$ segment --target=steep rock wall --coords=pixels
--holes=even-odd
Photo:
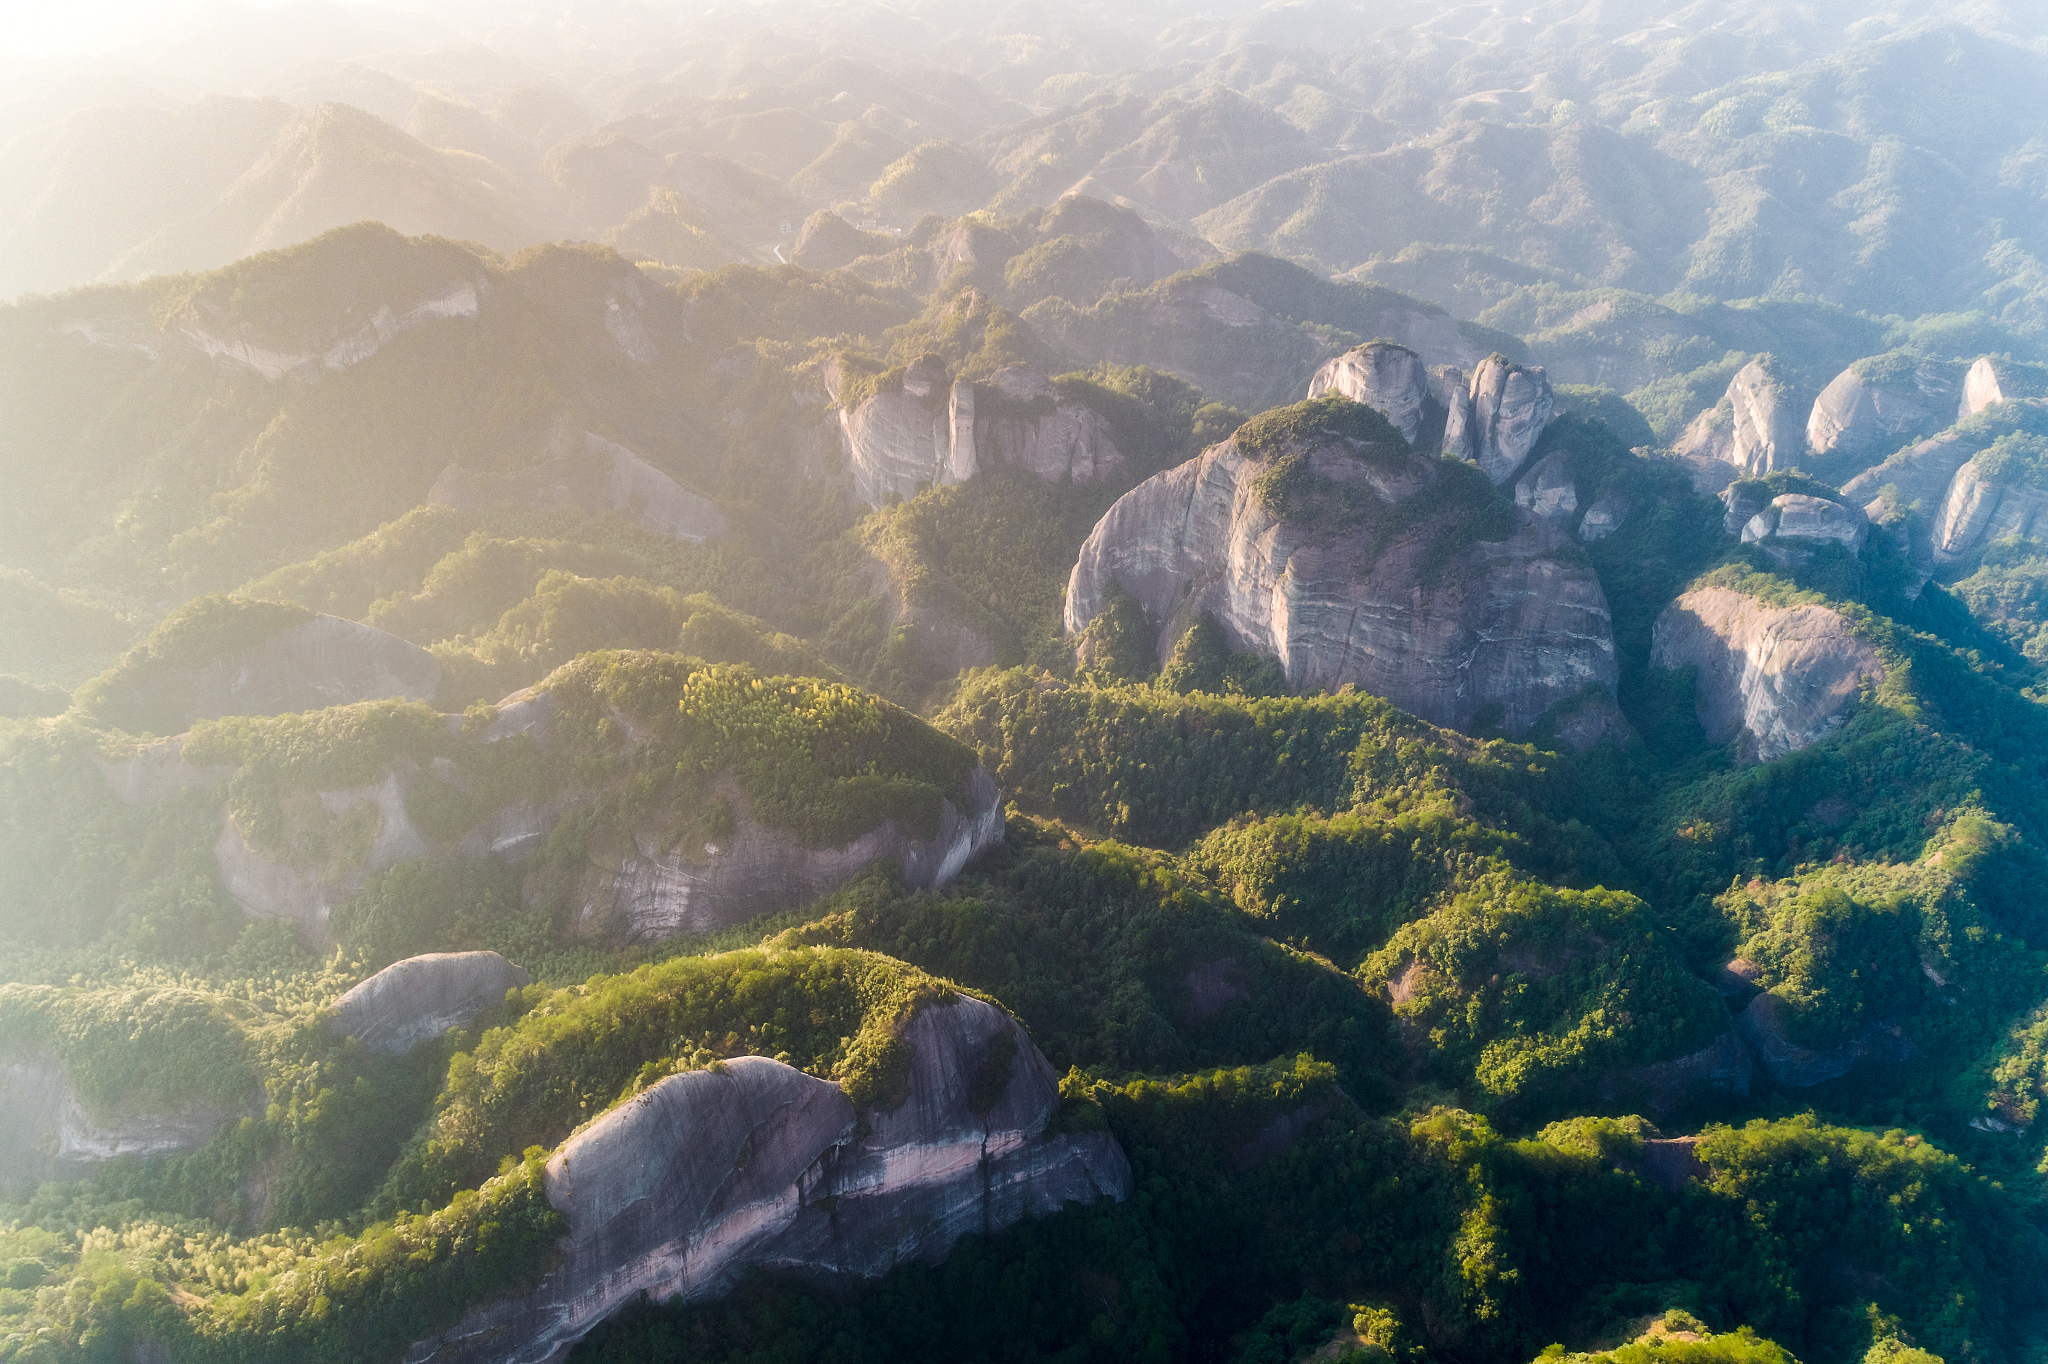
[[[1705,587],[1684,594],[1661,614],[1653,629],[1652,667],[1697,667],[1696,712],[1708,740],[1717,745],[1740,739],[1745,759],[1763,762],[1809,746],[1841,726],[1862,685],[1882,679],[1885,669],[1872,646],[1855,636],[1846,618],[1824,606],[1775,607],[1724,587]]]
[[[975,854],[1003,840],[1001,796],[985,769],[975,769],[966,809],[943,801],[938,830],[929,838],[916,838],[892,818],[842,847],[807,849],[789,835],[755,821],[736,787],[726,793],[735,811],[734,831],[720,843],[693,849],[663,848],[656,832],[639,833],[608,857],[592,857],[575,918],[583,930],[614,939],[654,942],[686,932],[703,932],[798,906],[838,888],[870,864],[887,857],[898,860],[906,884],[928,888],[949,882]]]
[[[1206,612],[1221,624],[1232,648],[1276,657],[1293,689],[1355,684],[1436,723],[1463,727],[1496,707],[1507,732],[1521,734],[1550,707],[1596,684],[1611,688],[1616,675],[1610,614],[1597,578],[1566,531],[1521,512],[1504,540],[1472,542],[1446,559],[1441,545],[1456,534],[1461,512],[1426,516],[1383,533],[1368,528],[1336,533],[1283,519],[1262,503],[1253,486],[1274,461],[1246,459],[1232,438],[1177,468],[1149,479],[1117,502],[1091,532],[1070,577],[1064,627],[1076,634],[1095,616],[1112,582],[1133,594],[1159,632],[1160,657],[1169,653],[1177,631]],[[1313,474],[1388,511],[1447,475],[1441,461],[1419,455],[1388,472],[1337,449],[1320,448],[1306,455]]]
[[[1957,385],[1932,365],[1922,363],[1888,381],[1867,373],[1868,367],[1860,362],[1843,371],[1817,396],[1806,425],[1806,445],[1817,454],[1849,457],[1886,455],[1902,443],[1948,424],[1948,414],[1957,402]]]
[[[1495,353],[1479,364],[1463,396],[1453,393],[1444,430],[1443,454],[1475,461],[1496,485],[1509,481],[1523,465],[1555,411],[1554,396],[1543,367],[1518,365]]]
[[[1986,473],[1977,459],[1961,466],[1952,479],[1931,525],[1931,548],[1935,564],[1946,564],[1976,553],[1992,540],[2013,536],[2035,536],[2037,527],[2048,528],[2048,492],[2024,483],[2016,483]]]
[[[570,1223],[559,1264],[530,1291],[476,1307],[456,1327],[408,1352],[410,1364],[542,1364],[560,1359],[589,1328],[642,1293],[657,1301],[714,1298],[755,1266],[821,1277],[875,1277],[902,1263],[939,1260],[963,1234],[992,1232],[1071,1203],[1128,1196],[1132,1177],[1122,1153],[1108,1133],[1045,1135],[1059,1102],[1053,1070],[1020,1027],[1000,1009],[971,997],[921,1008],[903,1034],[912,1049],[907,1099],[894,1110],[859,1112],[839,1087],[762,1057],[735,1058],[721,1068],[672,1076],[613,1110],[559,1147],[547,1165],[548,1198]],[[990,1109],[976,1113],[970,1097],[1007,1052],[1009,1076]]]
[[[1802,450],[1805,435],[1777,381],[1759,361],[1752,360],[1733,376],[1719,404],[1696,417],[1674,447],[1680,456],[1706,457],[1727,463],[1749,476],[1757,476],[1795,464]]]
[[[82,1177],[104,1162],[120,1157],[143,1157],[173,1154],[203,1147],[234,1114],[196,1104],[175,1112],[134,1114],[104,1122],[89,1114],[71,1086],[62,1065],[49,1057],[24,1056],[0,1060],[0,1186],[17,1187],[49,1180]]]
[[[476,319],[481,299],[489,294],[489,285],[482,277],[454,280],[426,296],[399,304],[381,303],[367,320],[352,328],[336,325],[321,335],[284,340],[266,336],[251,327],[190,316],[174,324],[168,334],[169,341],[251,371],[268,380],[317,378],[323,373],[343,370],[368,359],[393,338],[426,322],[445,319]],[[91,342],[102,344],[93,328],[77,329]]]
[[[1418,444],[1432,428],[1440,429],[1448,414],[1432,390],[1431,377],[1420,354],[1406,346],[1377,342],[1356,348],[1326,363],[1312,379],[1306,396],[1312,400],[1334,392],[1380,411],[1412,446]]]
[[[329,1027],[341,1034],[356,1037],[369,1051],[389,1055],[404,1054],[420,1043],[473,1020],[486,1009],[502,1002],[508,990],[531,984],[531,974],[492,951],[424,954],[397,962],[356,985],[329,1006]]]

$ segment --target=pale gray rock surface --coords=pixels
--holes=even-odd
[[[1986,472],[1981,457],[1963,465],[1954,476],[1933,520],[1931,542],[1934,563],[1943,565],[1970,556],[1994,540],[2010,536],[2037,536],[2048,531],[2048,491],[2020,482],[2011,481]]]
[[[1759,361],[1751,361],[1733,376],[1721,401],[1692,422],[1674,447],[1680,456],[1705,456],[1731,465],[1744,474],[1756,476],[1795,464],[1803,448],[1804,434],[1779,383]]]
[[[1957,410],[1957,420],[1968,418],[1999,402],[2048,396],[2048,368],[2037,364],[2021,364],[1995,356],[1984,356],[1975,361],[1965,375]]]
[[[998,371],[984,388],[963,379],[949,382],[939,363],[927,356],[906,368],[900,388],[880,391],[836,415],[855,498],[876,508],[896,499],[906,500],[928,489],[964,483],[991,464],[1013,464],[1048,482],[1090,483],[1112,475],[1125,461],[1112,439],[1108,422],[1090,406],[1064,398],[1044,374],[1020,365]],[[835,369],[825,375],[836,396],[841,382]]]
[[[174,1112],[132,1114],[104,1121],[90,1115],[72,1088],[62,1065],[46,1055],[0,1059],[0,1185],[18,1187],[48,1180],[84,1177],[104,1162],[120,1157],[151,1157],[193,1150],[207,1143],[233,1115],[198,1104]]]
[[[1590,543],[1603,539],[1620,529],[1634,508],[1633,500],[1622,494],[1609,492],[1599,497],[1581,518],[1577,533],[1582,541]]]
[[[1910,1058],[1917,1049],[1895,1029],[1873,1028],[1852,1040],[1834,1047],[1815,1049],[1799,1045],[1787,1035],[1787,1006],[1777,995],[1767,992],[1756,996],[1737,1018],[1736,1027],[1774,1082],[1784,1088],[1805,1088],[1841,1077],[1865,1059],[1896,1063]]]
[[[1569,527],[1578,512],[1578,496],[1563,453],[1554,453],[1536,462],[1515,485],[1515,503],[1537,516]]]
[[[1684,594],[1661,614],[1653,630],[1652,666],[1662,668],[1697,667],[1696,712],[1709,743],[1720,745],[1739,739],[1745,760],[1766,761],[1809,746],[1841,727],[1862,686],[1882,679],[1885,669],[1871,645],[1855,635],[1849,620],[1825,606],[1774,607],[1725,587],[1704,587]]]
[[[1815,401],[1806,425],[1806,445],[1816,454],[1843,457],[1875,457],[1888,454],[1902,443],[1948,425],[1948,415],[1958,402],[1957,385],[1936,366],[1922,362],[1889,383],[1873,375],[1865,362],[1857,362],[1832,380]]]
[[[394,963],[351,988],[330,1006],[329,1025],[336,1032],[357,1038],[369,1051],[389,1055],[405,1054],[418,1044],[472,1021],[485,1010],[503,1001],[508,990],[531,984],[531,974],[492,951],[423,954]]]
[[[1853,554],[1859,553],[1867,539],[1870,527],[1868,517],[1862,510],[1827,499],[1801,494],[1780,494],[1753,516],[1742,528],[1741,538],[1744,543],[1754,543],[1774,538],[1819,543],[1839,543]]]
[[[1218,620],[1232,649],[1277,658],[1292,689],[1353,684],[1441,725],[1468,726],[1481,711],[1497,707],[1507,732],[1521,734],[1552,706],[1597,684],[1611,689],[1616,675],[1610,615],[1597,578],[1567,531],[1522,512],[1505,540],[1472,543],[1441,563],[1438,546],[1464,511],[1424,518],[1376,543],[1370,527],[1333,533],[1283,520],[1258,501],[1253,485],[1271,462],[1243,457],[1234,438],[1142,484],[1117,502],[1090,533],[1069,580],[1064,623],[1069,635],[1079,633],[1097,613],[1111,584],[1120,582],[1146,611],[1164,658],[1186,626],[1205,612]],[[1384,512],[1446,475],[1444,463],[1426,455],[1375,466],[1336,446],[1306,450],[1311,471],[1337,489],[1350,484]]]
[[[1411,445],[1417,445],[1434,420],[1441,423],[1444,414],[1432,391],[1430,376],[1420,355],[1406,346],[1377,342],[1358,347],[1326,363],[1311,381],[1306,397],[1312,400],[1333,392],[1380,411]]]
[[[979,852],[1002,841],[1004,822],[1000,795],[985,768],[974,769],[964,807],[944,801],[938,830],[930,837],[916,837],[892,818],[840,848],[805,848],[790,835],[755,821],[737,787],[725,792],[735,811],[734,830],[720,843],[699,848],[664,848],[658,830],[635,835],[612,856],[592,859],[574,918],[580,930],[618,940],[655,942],[686,932],[704,932],[800,905],[838,888],[867,866],[886,857],[898,860],[906,885],[929,888],[947,883]]]
[[[281,339],[247,323],[188,312],[171,322],[162,341],[147,346],[124,344],[126,333],[114,328],[111,340],[101,340],[101,330],[88,323],[74,328],[91,343],[146,350],[154,358],[159,350],[178,345],[273,381],[284,379],[312,380],[366,361],[393,338],[426,323],[446,319],[475,320],[481,299],[490,293],[488,281],[481,276],[457,279],[405,301],[380,303],[368,319],[352,328],[342,323],[300,337]]]
[[[1073,1203],[1128,1196],[1129,1165],[1109,1133],[1045,1134],[1059,1101],[1053,1070],[1020,1027],[996,1006],[959,996],[920,1009],[903,1034],[912,1052],[907,1098],[895,1110],[859,1112],[838,1086],[761,1057],[738,1058],[713,1069],[672,1076],[610,1111],[557,1148],[547,1167],[548,1199],[569,1221],[559,1263],[529,1292],[473,1307],[458,1326],[408,1351],[410,1364],[544,1364],[559,1359],[595,1324],[643,1293],[655,1301],[708,1299],[724,1293],[754,1266],[831,1280],[876,1277],[903,1263],[941,1260],[964,1233],[989,1233]],[[975,1112],[971,1096],[1007,1052],[1009,1077],[986,1112]]]
[[[1479,363],[1464,399],[1451,405],[1444,432],[1443,453],[1475,461],[1497,486],[1511,479],[1523,465],[1555,412],[1555,399],[1543,367],[1518,365],[1495,353]]]
[[[539,507],[561,505],[614,514],[656,533],[697,544],[722,537],[727,529],[726,519],[712,502],[688,490],[625,447],[586,431],[562,430],[553,441],[549,458],[532,468],[502,475],[447,466],[430,490],[428,500],[470,511],[500,503]]]

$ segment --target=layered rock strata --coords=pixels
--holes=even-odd
[[[1496,485],[1509,481],[1522,467],[1554,413],[1555,399],[1543,367],[1521,366],[1495,353],[1480,363],[1463,395],[1453,390],[1443,436],[1443,454],[1475,461]]]
[[[1744,523],[1740,536],[1744,543],[1756,543],[1775,539],[1840,544],[1852,554],[1860,553],[1869,533],[1869,519],[1862,510],[1827,499],[1801,494],[1783,494],[1777,496]]]
[[[1936,564],[1946,564],[1972,555],[1993,540],[2011,536],[2036,536],[2048,527],[2048,490],[1988,473],[1981,457],[1961,466],[1952,479],[1931,524],[1931,554]]]
[[[1420,354],[1405,346],[1380,341],[1356,348],[1326,363],[1313,377],[1306,396],[1312,400],[1333,392],[1380,411],[1412,446],[1422,444],[1426,433],[1441,429],[1448,412],[1432,390],[1431,377]]]
[[[1775,607],[1724,587],[1704,587],[1685,593],[1660,615],[1653,629],[1652,666],[1662,668],[1697,667],[1696,713],[1709,742],[1717,745],[1739,740],[1745,761],[1766,761],[1809,746],[1840,727],[1863,686],[1882,680],[1885,668],[1870,644],[1856,636],[1848,619],[1824,606]]]
[[[456,1327],[411,1349],[408,1364],[543,1364],[560,1359],[594,1325],[642,1293],[656,1301],[706,1299],[727,1291],[752,1267],[836,1279],[876,1277],[901,1264],[942,1259],[962,1234],[992,1232],[1072,1203],[1128,1196],[1129,1165],[1109,1133],[1046,1134],[1059,1102],[1054,1071],[1020,1027],[998,1008],[974,998],[957,997],[919,1010],[902,1035],[912,1051],[906,1099],[894,1109],[859,1111],[838,1086],[758,1056],[668,1078],[609,1112],[558,1148],[546,1167],[548,1200],[569,1222],[559,1262],[531,1291],[474,1307]],[[974,1106],[978,1092],[995,1099],[984,1112]]]
[[[1726,463],[1753,477],[1795,464],[1803,447],[1804,433],[1791,409],[1788,395],[1760,361],[1752,360],[1733,376],[1721,401],[1693,421],[1674,447],[1681,457],[1702,456]]]
[[[49,1057],[21,1057],[0,1061],[0,1185],[22,1186],[47,1180],[82,1177],[104,1162],[122,1157],[150,1157],[194,1150],[205,1144],[235,1115],[198,1104],[173,1112],[133,1114],[114,1120],[97,1120],[87,1110],[72,1087],[62,1065]]]
[[[1094,618],[1112,584],[1120,583],[1143,607],[1164,658],[1188,624],[1208,613],[1220,624],[1232,649],[1275,657],[1292,688],[1359,686],[1440,725],[1466,726],[1488,712],[1510,733],[1521,734],[1552,706],[1616,678],[1610,615],[1598,579],[1568,533],[1541,519],[1516,511],[1502,540],[1482,541],[1467,529],[1486,490],[1462,487],[1442,508],[1414,518],[1398,514],[1402,504],[1460,472],[1455,465],[1427,456],[1363,458],[1340,439],[1248,459],[1234,437],[1125,494],[1092,530],[1069,577],[1064,628],[1076,635]],[[1356,515],[1283,517],[1266,504],[1259,484],[1284,459],[1316,486],[1320,506],[1356,508]]]
[[[963,379],[950,381],[936,359],[925,356],[905,369],[899,387],[886,389],[838,411],[839,431],[856,498],[876,508],[932,488],[964,483],[989,464],[1011,464],[1049,482],[1091,483],[1113,474],[1124,462],[1104,417],[1086,405],[1063,397],[1045,375],[1020,364],[1003,368],[981,386]],[[841,384],[836,372],[827,372],[828,388],[836,396]]]
[[[564,505],[616,515],[659,534],[695,544],[722,537],[728,528],[724,514],[706,498],[689,491],[625,447],[588,432],[563,431],[552,444],[550,457],[539,465],[516,473],[494,474],[447,466],[430,490],[428,500],[469,511],[504,502],[529,507]]]
[[[454,1027],[465,1026],[487,1009],[503,1001],[508,990],[531,984],[530,974],[493,951],[424,954],[397,962],[356,985],[329,1006],[329,1026],[338,1033],[356,1038],[371,1052],[388,1055],[400,1055]]]

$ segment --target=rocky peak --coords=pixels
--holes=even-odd
[[[2048,368],[2037,364],[2026,364],[1995,356],[1984,356],[1974,361],[1963,379],[1957,413],[1958,421],[1970,417],[1999,402],[2048,396]]]
[[[389,1055],[405,1054],[419,1043],[471,1022],[486,1009],[503,1001],[507,991],[532,983],[530,974],[493,951],[424,954],[397,962],[356,985],[330,1006],[329,1025],[335,1032],[355,1037],[372,1052]]]
[[[1505,483],[1520,470],[1555,411],[1554,397],[1543,367],[1519,365],[1496,353],[1481,362],[1463,394],[1453,393],[1444,431],[1443,453],[1476,462],[1495,484]]]
[[[1740,534],[1743,543],[1776,542],[1840,543],[1853,554],[1860,553],[1869,533],[1870,521],[1863,511],[1829,499],[1802,494],[1780,494],[1745,523]]]
[[[1802,450],[1804,436],[1791,413],[1788,395],[1760,358],[1745,365],[1731,380],[1720,402],[1693,421],[1674,447],[1680,456],[1703,456],[1730,464],[1752,477],[1791,465]]]
[[[1264,415],[1196,459],[1148,480],[1119,500],[1093,529],[1069,578],[1065,628],[1076,635],[1094,618],[1113,582],[1135,597],[1158,635],[1160,657],[1204,613],[1218,621],[1232,649],[1275,657],[1293,688],[1355,684],[1439,724],[1466,726],[1496,713],[1508,732],[1521,734],[1555,704],[1581,695],[1589,683],[1612,687],[1615,666],[1608,609],[1597,578],[1565,528],[1513,508],[1467,464],[1408,452],[1387,420],[1356,405],[1329,397]],[[1400,504],[1432,488],[1431,511],[1413,518],[1395,513]]]
[[[1445,418],[1445,409],[1432,391],[1431,378],[1420,355],[1409,347],[1389,342],[1373,342],[1356,348],[1326,363],[1312,379],[1307,396],[1312,400],[1333,392],[1380,411],[1411,445],[1420,445]]]
[[[1726,587],[1706,586],[1685,593],[1661,614],[1653,628],[1652,666],[1662,668],[1696,667],[1696,712],[1709,743],[1724,744],[1737,740],[1746,761],[1766,761],[1809,746],[1841,726],[1863,685],[1881,680],[1885,670],[1874,649],[1839,612],[1820,605],[1774,606]]]
[[[1806,444],[1816,454],[1848,457],[1885,455],[1900,444],[1944,425],[1947,412],[1956,399],[1956,385],[1951,376],[1929,362],[1896,353],[1856,362],[1831,381],[1814,402],[1806,427]]]

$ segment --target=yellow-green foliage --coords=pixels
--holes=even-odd
[[[313,618],[313,613],[296,604],[220,594],[195,598],[166,619],[110,670],[81,687],[75,702],[81,711],[101,723],[138,732],[174,733],[183,729],[191,717],[180,710],[181,690],[172,684],[174,675],[253,647],[291,627]]]
[[[803,948],[682,958],[556,992],[537,985],[522,992],[518,1021],[485,1033],[470,1053],[454,1056],[432,1125],[395,1173],[384,1197],[406,1207],[476,1183],[505,1157],[535,1144],[552,1147],[581,1123],[670,1074],[706,1066],[733,1055],[768,1055],[843,1085],[856,1105],[889,1108],[902,1101],[907,1083],[908,1047],[899,1037],[915,1010],[944,1001],[947,987],[910,966],[866,952]]]
[[[364,537],[300,563],[276,570],[244,587],[244,594],[253,597],[296,602],[313,610],[352,619],[365,619],[373,604],[420,581],[447,556],[457,551],[474,528],[474,516],[444,505],[426,503]]]
[[[163,987],[112,991],[13,984],[0,986],[0,1050],[19,1058],[48,1057],[61,1064],[70,1086],[95,1116],[110,1122],[144,1113],[176,1112],[193,1103],[231,1112],[248,1105],[257,1093],[256,1071],[248,1040],[218,999],[186,989]]]
[[[1527,1101],[1540,1093],[1552,1105],[1574,1089],[1584,1090],[1603,1069],[1653,1062],[1695,1050],[1726,1026],[1726,1013],[1712,988],[1685,968],[1674,934],[1660,926],[1636,896],[1599,888],[1583,891],[1541,886],[1504,869],[1486,871],[1434,912],[1399,929],[1360,969],[1361,976],[1388,988],[1403,1024],[1430,1066],[1448,1078],[1470,1074],[1495,1102]]]

